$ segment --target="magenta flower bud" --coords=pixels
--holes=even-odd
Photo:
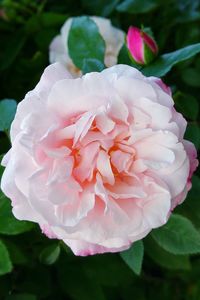
[[[158,47],[156,43],[153,38],[148,35],[143,31],[137,27],[133,27],[131,26],[128,31],[127,38],[127,46],[132,60],[136,63],[141,65],[145,65],[149,63],[154,59],[158,52]]]

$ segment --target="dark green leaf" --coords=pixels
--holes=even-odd
[[[134,14],[142,13],[146,13],[156,8],[159,4],[159,0],[125,0],[117,6],[117,10],[121,12],[133,13]]]
[[[11,99],[5,99],[1,101],[0,102],[0,131],[6,131],[9,129],[12,122],[14,118],[16,112],[17,104],[15,100]]]
[[[58,243],[55,243],[55,244],[48,246],[42,250],[42,252],[40,254],[40,260],[43,264],[50,265],[54,264],[58,258],[60,254],[60,247]]]
[[[130,65],[131,63],[131,61],[129,55],[128,50],[125,44],[124,44],[120,50],[118,57],[118,64],[125,64]]]
[[[151,234],[154,239],[162,248],[171,253],[176,254],[183,254],[183,255],[200,253],[200,233],[196,229],[190,220],[182,216],[177,214],[172,214],[167,224],[155,230],[153,230]]]
[[[200,179],[197,175],[193,175],[192,180],[192,188],[189,192],[185,201],[184,200],[184,204],[178,207],[177,208],[179,214],[182,214],[190,219],[194,224],[197,228],[200,228]]]
[[[183,0],[177,0],[176,3],[177,6],[179,11],[178,10],[177,20],[180,22],[187,22],[197,20],[200,18],[199,5],[200,4],[198,0],[187,0],[181,1]]]
[[[200,71],[199,69],[191,68],[187,68],[187,69],[182,71],[182,78],[185,83],[193,87],[200,87],[200,82],[199,75]]]
[[[8,273],[12,271],[12,263],[10,259],[10,257],[7,249],[4,243],[0,240],[0,275],[3,275]]]
[[[195,97],[185,94],[179,92],[175,94],[173,98],[174,98],[175,104],[177,109],[186,117],[192,120],[196,120],[196,119],[198,115],[199,108],[199,104]]]
[[[161,77],[167,74],[175,64],[179,63],[192,57],[200,52],[200,42],[196,44],[190,45],[188,46],[173,52],[162,55],[150,65],[142,69],[143,74],[147,76],[154,76]]]
[[[151,237],[147,237],[145,240],[145,251],[149,256],[154,261],[159,265],[165,268],[173,270],[190,270],[191,266],[190,264],[189,257],[185,255],[175,255],[166,251],[157,244]]]
[[[25,43],[27,37],[23,31],[19,31],[19,32],[12,34],[12,35],[6,48],[3,55],[0,60],[0,70],[2,71],[8,68],[14,62]]]
[[[28,21],[25,28],[27,32],[27,33],[31,34],[30,33],[38,31],[39,32],[44,29],[46,28],[50,29],[49,28],[57,26],[61,26],[67,19],[68,15],[64,14],[60,14],[52,12],[44,12],[44,13],[37,15],[32,16]]]
[[[4,242],[9,252],[10,257],[13,264],[19,265],[23,265],[27,263],[27,258],[24,252],[19,246],[18,244],[13,242],[10,240],[4,240]]]
[[[78,68],[82,70],[84,63],[84,59],[95,59],[99,60],[102,64],[104,63],[105,43],[99,32],[98,28],[94,21],[93,21],[88,17],[84,16],[82,17],[76,17],[72,22],[67,43],[68,41],[69,54],[74,63]]]
[[[13,294],[5,298],[7,299],[4,300],[37,300],[37,297],[36,296],[31,294],[27,294],[23,293],[24,294]]]
[[[194,143],[197,149],[199,149],[200,145],[200,128],[198,124],[199,123],[189,123],[187,126],[187,127],[185,135],[185,139],[187,139]]]
[[[1,191],[0,193],[0,232],[1,234],[10,235],[15,235],[23,233],[28,231],[32,229],[34,225],[33,223],[24,221],[20,221],[18,220],[13,216],[11,207],[10,200],[5,197]]]
[[[95,15],[100,15],[104,17],[106,17],[110,15],[116,6],[118,4],[119,0],[85,0],[81,0],[82,3],[84,8],[87,9],[88,12]]]
[[[76,260],[66,261],[59,260],[58,268],[59,280],[62,290],[70,296],[70,299],[81,300],[88,300],[92,299],[99,300],[106,300],[102,287],[97,280],[94,280],[93,272],[91,273],[84,269],[83,266],[84,261],[76,257]],[[87,263],[87,258],[85,260]],[[94,271],[95,266],[93,266]]]
[[[144,253],[144,249],[142,240],[141,240],[134,243],[133,243],[132,247],[127,250],[120,253],[121,256],[126,263],[133,271],[135,273],[138,275],[141,273],[143,257]]]
[[[141,70],[142,67],[134,62],[125,44],[124,44],[120,50],[118,57],[118,64],[126,64],[138,69],[139,70]]]

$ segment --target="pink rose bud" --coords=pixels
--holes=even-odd
[[[153,38],[148,35],[143,31],[137,27],[133,27],[131,26],[128,31],[127,38],[127,45],[131,58],[136,63],[141,65],[145,65],[149,63],[154,59],[158,52],[158,47],[156,43]]]

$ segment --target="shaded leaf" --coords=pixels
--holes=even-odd
[[[138,0],[125,0],[117,6],[117,10],[121,12],[133,13],[134,14],[142,13],[146,13],[156,8],[159,4],[159,0],[142,0],[144,1]]]
[[[71,299],[82,300],[88,300],[92,299],[99,300],[106,300],[103,290],[101,286],[98,281],[94,280],[93,273],[89,273],[83,268],[83,264],[81,260],[76,257],[76,260],[64,261],[65,257],[63,260],[59,260],[58,268],[59,282],[63,291],[69,295]]]
[[[187,68],[187,69],[182,71],[182,78],[185,83],[193,87],[200,87],[200,83],[199,74],[200,70],[199,69],[191,68]]]
[[[186,132],[184,138],[188,140],[189,140],[194,143],[197,149],[199,149],[200,145],[200,128],[198,124],[199,123],[188,123],[186,130]]]
[[[106,17],[110,15],[115,8],[119,1],[120,0],[95,0],[97,1],[91,0],[81,0],[82,3],[85,9],[86,9],[92,14],[96,15],[100,15],[104,17]]]
[[[186,117],[192,120],[196,120],[198,116],[199,106],[199,104],[195,97],[185,94],[179,92],[175,94],[173,98],[175,102],[176,108]]]
[[[120,255],[129,267],[138,275],[141,273],[143,257],[144,253],[144,249],[142,240],[141,240],[134,243],[133,244],[129,249],[120,253]]]
[[[36,296],[31,294],[24,293],[22,294],[13,294],[5,298],[7,299],[4,300],[37,300],[37,297]]]
[[[29,33],[29,34],[33,32],[39,31],[39,32],[45,28],[49,28],[57,26],[61,26],[67,19],[68,17],[69,16],[65,14],[61,14],[53,12],[45,12],[43,13],[38,15],[34,15],[30,18],[26,24],[25,28],[27,33]]]
[[[60,254],[60,248],[59,244],[55,243],[55,244],[48,246],[41,251],[43,252],[41,252],[39,257],[41,262],[45,264],[50,265],[54,264],[58,258]]]
[[[0,70],[2,71],[8,68],[14,62],[18,55],[25,43],[27,37],[26,36],[23,31],[18,31],[20,32],[17,32],[12,35],[6,48],[3,55],[0,60]]]
[[[2,234],[11,235],[15,235],[20,234],[26,232],[30,230],[34,227],[34,224],[30,222],[24,221],[20,221],[18,220],[13,216],[11,207],[10,200],[6,198],[2,192],[0,192],[0,233]]]
[[[19,265],[23,265],[27,263],[28,261],[28,260],[24,252],[18,244],[13,242],[10,240],[5,240],[4,242],[9,252],[10,257],[13,264]]]
[[[11,272],[12,270],[12,262],[11,262],[9,254],[7,249],[4,243],[0,240],[0,275],[3,275]]]
[[[151,237],[147,237],[146,239],[145,237],[145,251],[153,261],[154,261],[159,265],[165,268],[173,270],[190,270],[191,267],[189,259],[189,256],[183,255],[175,255],[166,251],[157,244]]]

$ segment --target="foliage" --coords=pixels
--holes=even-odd
[[[69,16],[83,16],[73,22],[68,41],[70,55],[76,66],[82,69],[83,73],[102,70],[104,67],[103,60],[105,44],[94,22],[87,15],[98,15],[110,18],[113,24],[127,32],[129,25],[141,27],[153,33],[160,50],[158,58],[149,65],[140,69],[145,75],[164,76],[164,80],[172,89],[177,110],[181,112],[189,123],[186,135],[187,139],[193,141],[199,150],[200,144],[199,113],[200,75],[200,0],[150,0],[146,1],[136,0],[75,0],[56,1],[50,0],[35,1],[27,0],[0,0],[0,32],[1,36],[0,63],[0,80],[1,84],[0,95],[0,153],[1,157],[10,147],[8,131],[16,110],[16,103],[23,99],[25,94],[34,87],[48,62],[48,51],[49,43]],[[27,222],[16,220],[12,214],[10,202],[1,192],[0,197],[0,299],[13,300],[36,300],[45,299],[104,300],[155,299],[196,300],[200,299],[200,176],[199,169],[193,179],[193,187],[184,203],[178,207],[166,225],[153,231],[148,237],[134,244],[130,249],[119,254],[107,254],[83,258],[74,256],[68,248],[60,241],[47,239],[41,232],[37,225]],[[118,62],[132,65],[124,45],[120,52]],[[0,167],[0,176],[4,168]]]

